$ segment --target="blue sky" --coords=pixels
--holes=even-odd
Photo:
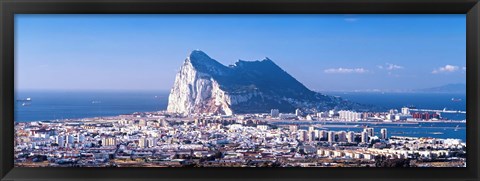
[[[465,83],[466,41],[465,15],[15,15],[15,44],[16,88],[20,90],[31,89],[53,89],[86,90],[108,89],[123,90],[168,90],[172,87],[176,72],[190,51],[200,49],[216,60],[226,65],[234,63],[239,59],[246,60],[260,60],[267,56],[301,82],[311,89],[319,91],[343,90],[348,91],[373,89],[390,90],[426,88],[452,83]]]

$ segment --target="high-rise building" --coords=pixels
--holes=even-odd
[[[77,142],[79,143],[83,143],[85,140],[85,135],[83,134],[78,134],[77,137]]]
[[[117,142],[116,144],[116,139],[113,137],[103,137],[102,140],[102,146],[116,146]]]
[[[319,133],[318,138],[321,139],[326,139],[328,137],[327,132],[328,131],[323,130],[319,131]]]
[[[338,142],[347,142],[347,135],[345,131],[341,131],[337,133],[338,137]]]
[[[149,147],[148,146],[147,139],[145,138],[140,138],[138,141],[138,147],[143,148]]]
[[[298,116],[302,116],[302,111],[301,110],[297,108],[295,111],[295,115]]]
[[[368,143],[369,139],[369,137],[368,139],[369,133],[368,132],[364,130],[361,134],[361,139],[362,143]]]
[[[298,140],[299,139],[301,141],[307,141],[308,139],[308,134],[307,130],[299,130]]]
[[[66,144],[73,144],[74,142],[74,136],[72,135],[68,135],[67,138],[66,142],[68,143]]]
[[[374,135],[374,128],[368,127],[366,128],[364,128],[364,132],[365,130],[368,134],[368,136],[373,137]]]
[[[58,144],[59,147],[65,147],[65,136],[63,135],[57,135],[55,138],[55,143]]]
[[[381,134],[381,139],[385,139],[384,140],[388,139],[387,130],[386,128],[382,128],[380,132]]]
[[[316,136],[314,137],[319,139],[321,135],[320,134],[320,130],[315,130],[313,131],[315,135]]]
[[[362,113],[358,113],[353,111],[347,111],[341,110],[343,111],[338,111],[339,117],[339,119],[346,121],[357,121],[362,119]]]
[[[271,117],[275,117],[273,118],[279,117],[279,110],[277,109],[271,109]]]
[[[309,131],[308,134],[308,141],[315,141],[316,137],[316,133],[313,131]]]
[[[331,142],[335,142],[335,132],[333,131],[329,131],[328,134],[328,142],[333,143]]]
[[[349,131],[347,134],[347,140],[350,144],[351,143],[355,142],[355,133],[353,131]]]

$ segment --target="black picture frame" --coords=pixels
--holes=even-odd
[[[479,95],[480,59],[479,55],[480,29],[480,4],[478,0],[242,0],[113,0],[2,0],[0,4],[1,45],[0,52],[1,57],[0,84],[0,176],[1,180],[121,180],[246,180],[388,180],[478,180],[479,176],[480,150],[479,137]],[[15,14],[466,14],[467,46],[467,135],[467,168],[462,168],[15,168],[13,163],[14,99],[14,18]]]

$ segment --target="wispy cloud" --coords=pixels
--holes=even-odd
[[[392,73],[393,72],[388,72],[388,76],[397,78],[402,77],[398,74]]]
[[[387,65],[386,69],[389,70],[403,69],[404,67],[399,65],[391,64],[387,64]]]
[[[442,67],[437,68],[439,69],[435,69],[431,72],[434,74],[440,73],[444,73],[455,72],[459,70],[460,68],[459,66],[451,65],[446,65]]]
[[[324,72],[327,73],[338,73],[343,74],[356,73],[360,74],[369,72],[367,71],[369,70],[362,68],[332,68],[328,69],[325,69]]]
[[[393,70],[402,69],[405,67],[398,65],[389,63],[385,63],[385,65],[378,65],[377,67],[380,69]]]

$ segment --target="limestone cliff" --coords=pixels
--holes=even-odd
[[[187,114],[196,113],[209,113],[230,115],[236,113],[251,113],[268,112],[272,109],[278,109],[282,112],[293,112],[296,108],[300,108],[304,110],[326,110],[336,108],[340,109],[345,108],[359,108],[359,105],[345,101],[337,97],[327,96],[310,90],[278,66],[271,60],[267,58],[261,61],[239,61],[232,65],[227,67],[206,55],[204,52],[196,50],[187,57],[176,76],[174,84],[169,96],[167,112]]]

